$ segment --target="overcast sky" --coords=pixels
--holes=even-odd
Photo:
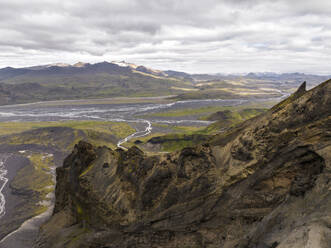
[[[59,62],[74,63],[78,61],[91,62],[122,60],[161,69],[172,69],[195,73],[236,73],[253,71],[300,72],[322,74],[331,74],[331,0],[325,0],[173,0],[7,0],[0,0],[0,67],[11,66],[18,67]]]

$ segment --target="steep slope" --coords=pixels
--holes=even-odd
[[[57,169],[56,205],[53,216],[43,228],[37,247],[202,247],[251,248],[255,247],[276,248],[317,247],[326,248],[331,246],[331,142],[330,138],[331,126],[331,80],[307,92],[302,87],[298,96],[255,118],[247,121],[225,133],[215,136],[210,143],[191,148],[186,148],[176,153],[149,157],[137,148],[133,147],[127,151],[119,150],[113,151],[106,147],[96,147],[81,141],[65,160],[63,167]]]
[[[6,201],[5,215],[1,217],[0,222],[0,247],[8,248],[13,247],[17,248],[22,247],[19,242],[14,244],[7,240],[6,243],[1,242],[4,237],[18,228],[26,221],[46,211],[47,207],[43,204],[49,196],[48,193],[54,189],[50,188],[54,183],[49,169],[54,166],[58,167],[62,165],[64,159],[72,150],[75,144],[82,139],[95,144],[106,144],[112,147],[116,147],[117,142],[136,130],[123,123],[117,123],[94,121],[69,121],[67,122],[27,122],[21,123],[19,122],[1,123],[0,130],[0,158],[8,156],[6,167],[8,171],[5,178],[9,179],[2,191]],[[15,237],[24,241],[26,247],[32,247],[28,245],[31,240],[27,239],[22,235],[16,233],[11,239]],[[28,236],[33,237],[30,232]],[[3,185],[1,180],[0,187]]]

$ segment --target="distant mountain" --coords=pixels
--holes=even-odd
[[[7,68],[0,69],[0,82],[5,79],[12,78],[18,76],[23,75],[29,72],[30,70],[27,68],[21,68],[5,67]]]
[[[183,72],[175,71],[171,70],[168,70],[164,71],[164,73],[171,77],[173,77],[187,80],[191,81],[195,81],[194,80],[191,74],[190,74]]]
[[[153,69],[143,66],[139,66],[131,63],[126,63],[125,61],[115,62],[117,61],[107,62],[103,62],[94,64],[79,62],[72,65],[64,63],[56,63],[52,64],[29,67],[23,68],[15,68],[9,67],[0,69],[0,80],[12,78],[23,75],[28,76],[45,75],[49,74],[51,75],[56,74],[60,76],[62,74],[71,74],[90,73],[101,72],[110,74],[127,73],[135,73],[140,72],[144,73],[148,76],[157,75],[155,76],[169,77],[166,73],[162,71]]]
[[[78,67],[79,68],[84,67],[90,65],[89,63],[78,62],[74,64],[73,63],[73,67]]]
[[[129,67],[133,69],[136,69],[138,66],[132,63],[128,63],[124,61],[112,61],[111,63],[115,64],[122,67]]]
[[[192,74],[171,70],[159,70],[123,61],[106,62],[92,64],[80,62],[73,64],[59,63],[21,68],[6,67],[0,70],[0,105],[52,100],[113,97],[124,96],[128,97],[139,96],[153,96],[178,95],[178,99],[232,98],[275,97],[290,93],[305,80],[309,89],[315,86],[320,82],[327,80],[328,76],[309,75],[298,73],[287,73],[283,74],[271,73],[249,73],[245,75],[201,74]]]
[[[161,71],[120,61],[122,62],[104,62],[93,64],[79,62],[73,65],[60,63],[23,68],[13,68],[9,67],[0,69],[0,104],[9,104],[51,100],[72,99],[113,97],[124,96],[152,96],[175,95],[183,92],[182,87],[193,89],[193,85],[177,78],[171,77]]]

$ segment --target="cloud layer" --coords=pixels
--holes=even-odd
[[[304,0],[298,1],[278,0],[203,0],[100,0],[96,1],[82,0],[0,0],[0,67],[9,66],[24,66],[57,62],[73,63],[82,60],[86,62],[95,62],[105,60],[123,60],[162,69],[175,69],[194,73],[213,72],[231,73],[236,72],[263,71],[292,72],[296,71],[310,73],[331,74],[329,63],[331,55],[331,0]]]

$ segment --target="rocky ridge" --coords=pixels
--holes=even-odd
[[[42,229],[36,247],[163,247],[286,248],[317,247],[326,248],[331,246],[331,115],[331,79],[307,92],[304,85],[290,97],[267,112],[212,138],[208,143],[194,147],[185,148],[179,152],[157,156],[147,156],[135,146],[126,151],[120,149],[112,150],[106,147],[95,147],[85,142],[77,144],[73,152],[65,159],[63,167],[57,169],[56,203],[53,216]]]

